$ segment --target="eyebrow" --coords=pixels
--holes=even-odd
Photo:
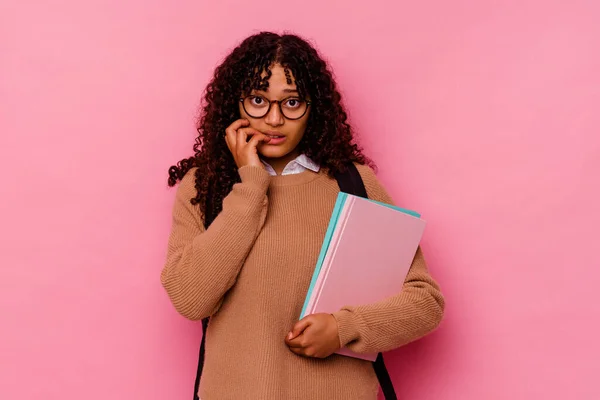
[[[285,93],[294,93],[298,94],[299,93],[297,89],[291,89],[287,88],[289,89],[283,89],[282,91]],[[261,90],[256,90],[257,92],[268,93],[268,89],[267,91]]]

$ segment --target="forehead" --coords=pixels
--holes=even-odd
[[[266,91],[271,93],[276,92],[280,92],[293,90],[297,90],[294,77],[292,73],[288,68],[287,72],[280,64],[276,64],[270,67],[271,75],[268,81],[269,85]],[[263,71],[260,78],[264,78],[266,75],[266,71]]]

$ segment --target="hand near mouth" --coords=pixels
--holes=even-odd
[[[267,143],[271,141],[272,137],[258,131],[249,127],[249,121],[244,119],[239,119],[230,125],[226,130],[225,138],[227,145],[233,156],[238,169],[244,166],[250,165],[255,166],[264,167],[258,156],[257,146],[261,143]]]

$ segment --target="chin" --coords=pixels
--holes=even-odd
[[[287,149],[280,148],[275,146],[264,146],[260,148],[259,147],[258,151],[261,156],[265,158],[275,159],[284,157],[291,153],[291,150]]]

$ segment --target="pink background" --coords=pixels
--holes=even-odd
[[[195,136],[194,119],[200,95],[215,65],[237,41],[258,29],[290,29],[315,40],[334,67],[356,127],[369,154],[378,162],[381,178],[400,205],[420,210],[429,223],[423,245],[433,273],[442,285],[448,301],[447,317],[436,334],[387,356],[402,399],[598,399],[600,357],[597,288],[600,276],[598,245],[600,217],[600,4],[596,1],[461,1],[381,2],[313,1],[270,3],[219,1],[78,1],[30,2],[4,0],[0,5],[0,165],[2,172],[0,279],[0,399],[190,399],[201,327],[176,315],[160,285],[159,274],[164,260],[174,191],[166,188],[166,168],[189,153]]]

